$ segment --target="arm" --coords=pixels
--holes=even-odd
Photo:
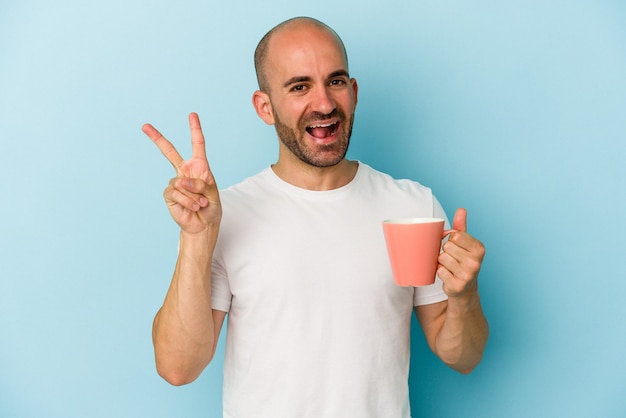
[[[419,306],[415,308],[416,315],[424,331],[426,339],[431,349],[442,361],[461,373],[470,373],[481,360],[489,334],[488,324],[481,307],[477,281],[480,268],[485,252],[484,246],[466,232],[466,212],[461,208],[455,215],[453,227],[456,231],[444,245],[439,260],[438,274],[444,283],[443,288],[448,296],[448,300],[430,305]]]
[[[206,158],[204,140],[198,116],[193,112],[189,117],[192,142],[192,158],[184,161],[172,144],[151,125],[144,125],[142,129],[154,142],[174,167],[177,175],[164,191],[164,198],[172,217],[181,228],[179,254],[172,280],[163,305],[156,315],[153,325],[153,340],[157,371],[164,379],[175,385],[186,384],[196,379],[213,357],[226,312],[214,311],[211,306],[211,264],[221,219],[221,207],[218,190]]]
[[[157,312],[153,325],[153,341],[157,371],[165,380],[174,385],[182,385],[194,381],[211,361],[214,355],[218,339],[226,313],[211,309],[211,286],[210,271],[212,251],[210,247],[212,239],[209,232],[206,237],[189,236],[182,230],[181,236],[179,256],[170,286],[161,309]]]

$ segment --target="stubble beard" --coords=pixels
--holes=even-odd
[[[300,119],[298,123],[297,131],[281,122],[277,114],[274,115],[274,123],[277,134],[280,140],[290,152],[303,162],[314,167],[330,167],[339,164],[346,156],[352,132],[354,118],[353,114],[348,120],[343,111],[337,108],[327,115],[316,112],[312,113],[308,117]],[[340,123],[338,134],[338,139],[331,144],[325,145],[316,145],[314,149],[306,143],[305,136],[308,135],[306,127],[312,125],[317,121],[337,117]]]

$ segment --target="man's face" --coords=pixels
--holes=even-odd
[[[289,153],[307,164],[319,167],[327,167],[335,165],[342,161],[346,154],[351,134],[357,98],[357,82],[349,77],[346,59],[337,39],[330,33],[313,26],[306,26],[278,32],[272,40],[266,66],[266,73],[270,89],[269,93],[276,131],[281,143],[281,155]]]

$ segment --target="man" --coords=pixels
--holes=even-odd
[[[168,294],[154,321],[153,333],[157,370],[168,382],[177,385],[193,382],[212,359],[227,311],[229,316],[224,369],[224,417],[409,417],[408,379],[411,314],[415,312],[431,349],[442,361],[462,373],[468,373],[480,362],[489,331],[479,300],[477,278],[484,253],[482,244],[466,232],[466,212],[458,210],[453,223],[455,231],[444,245],[435,285],[409,289],[393,284],[382,234],[381,219],[404,216],[445,218],[445,213],[429,189],[409,180],[396,180],[359,162],[346,160],[358,91],[357,81],[349,76],[346,50],[337,34],[321,22],[308,18],[295,18],[278,25],[262,39],[254,56],[260,90],[253,94],[253,107],[264,122],[275,126],[279,140],[279,160],[269,168],[235,186],[219,192],[207,161],[199,118],[193,112],[189,118],[192,141],[192,158],[185,161],[170,143],[150,124],[142,127],[176,169],[177,174],[163,193],[171,215],[181,228],[179,255]]]

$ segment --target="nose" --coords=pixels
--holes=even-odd
[[[329,114],[336,108],[336,104],[330,92],[326,86],[322,86],[324,87],[317,88],[314,93],[311,106],[313,111],[316,111],[325,114]]]

